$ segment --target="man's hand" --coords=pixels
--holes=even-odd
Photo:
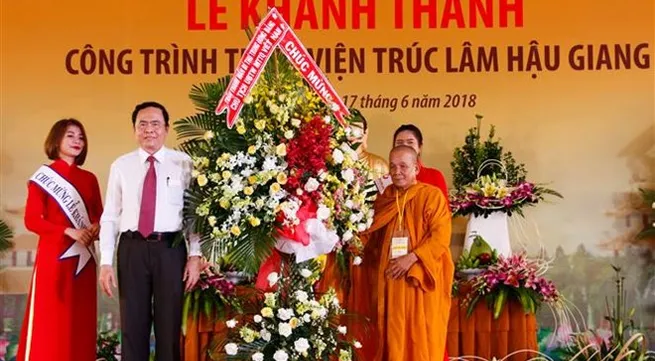
[[[113,294],[112,287],[115,288],[117,287],[116,280],[114,273],[113,267],[109,265],[102,265],[100,269],[99,282],[102,290],[108,297],[113,298]]]
[[[406,276],[407,273],[413,264],[414,265],[418,260],[418,257],[413,253],[408,254],[391,260],[385,272],[386,277],[395,279],[399,279]]]
[[[198,281],[200,276],[200,256],[193,256],[188,258],[185,269],[184,274],[183,280],[186,284],[185,285],[185,291],[190,291],[195,285]]]
[[[76,241],[86,246],[87,246],[93,242],[92,235],[89,229],[83,229],[67,228],[64,232],[64,234]]]

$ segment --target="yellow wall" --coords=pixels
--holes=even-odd
[[[562,244],[569,251],[582,242],[590,249],[600,249],[599,244],[622,236],[638,225],[612,213],[622,211],[621,198],[655,178],[655,75],[653,71],[654,24],[654,2],[643,0],[525,0],[522,27],[461,29],[412,29],[409,0],[405,0],[406,29],[393,29],[393,0],[376,1],[376,28],[353,30],[349,20],[347,29],[310,30],[305,27],[296,32],[307,47],[334,47],[341,41],[346,47],[365,48],[367,57],[365,74],[328,74],[340,95],[365,95],[393,97],[456,94],[477,94],[476,108],[444,109],[361,109],[370,121],[370,150],[383,156],[388,151],[394,127],[411,121],[425,131],[424,159],[426,164],[440,168],[450,180],[450,160],[454,147],[461,144],[467,129],[475,124],[474,113],[484,114],[486,125],[495,124],[506,148],[528,167],[530,180],[550,183],[567,197],[556,205],[543,205],[528,213],[528,219],[538,225],[543,243],[550,249]],[[77,117],[86,124],[91,148],[86,167],[97,175],[104,190],[111,160],[135,147],[129,116],[134,105],[147,99],[165,103],[174,119],[192,114],[193,108],[186,95],[194,82],[211,81],[227,72],[225,48],[244,47],[248,41],[239,27],[239,0],[217,1],[226,4],[228,31],[187,31],[187,0],[95,2],[77,0],[49,1],[2,1],[0,199],[3,215],[22,233],[21,209],[25,200],[26,180],[45,158],[41,146],[51,124],[62,117]],[[95,49],[132,49],[155,48],[172,49],[173,42],[180,48],[217,48],[220,55],[219,74],[145,75],[136,55],[133,75],[70,75],[65,68],[66,53],[89,44]],[[567,50],[576,44],[648,44],[649,69],[574,71],[567,64]],[[423,50],[436,45],[440,73],[377,74],[373,47],[409,47],[416,41]],[[563,59],[559,70],[539,72],[534,80],[529,72],[510,73],[506,69],[506,46],[528,46],[533,39],[542,45],[560,45]],[[500,72],[469,73],[445,73],[445,47],[452,47],[459,55],[466,40],[475,46],[499,47]],[[209,0],[197,0],[200,19],[206,19]],[[441,15],[445,0],[436,1]],[[169,145],[175,145],[175,134],[169,135]],[[314,1],[319,11],[321,1]]]

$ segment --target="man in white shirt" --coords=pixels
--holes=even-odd
[[[187,154],[164,147],[169,125],[168,113],[162,104],[147,102],[136,106],[132,114],[132,122],[139,149],[119,157],[111,166],[103,214],[100,221],[101,228],[100,235],[101,266],[99,280],[101,288],[109,297],[113,297],[112,287],[116,287],[113,265],[115,245],[118,238],[117,260],[120,302],[122,341],[121,361],[147,361],[149,357],[150,334],[154,316],[156,347],[156,361],[180,361],[181,353],[180,337],[183,297],[184,291],[192,288],[199,279],[200,244],[197,235],[191,235],[188,250],[185,243],[181,241],[185,232],[183,222],[184,193],[191,179],[192,161]]]

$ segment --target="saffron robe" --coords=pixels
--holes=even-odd
[[[35,263],[18,349],[16,361],[43,361],[47,360],[70,361],[91,361],[96,359],[97,300],[96,263],[92,257],[77,276],[78,256],[59,259],[75,241],[63,233],[68,228],[74,228],[58,203],[37,184],[29,182],[24,221],[26,228],[39,236]],[[85,203],[90,222],[98,224],[102,211],[102,202],[97,178],[93,174],[74,165],[70,165],[62,160],[57,160],[49,166],[75,187]]]
[[[440,361],[444,359],[448,324],[451,302],[451,291],[454,273],[454,266],[449,247],[451,236],[451,215],[445,195],[436,187],[423,183],[419,183],[408,188],[404,210],[403,225],[409,234],[409,252],[413,252],[418,258],[405,277],[397,280],[384,276],[390,261],[391,238],[398,226],[399,214],[396,202],[396,187],[390,186],[375,201],[375,217],[373,225],[363,236],[365,250],[362,264],[351,268],[352,286],[348,297],[347,310],[366,317],[371,322],[367,325],[357,320],[349,325],[355,336],[361,339],[364,348],[359,351],[361,359],[369,361]],[[402,208],[405,193],[400,191],[398,198]]]

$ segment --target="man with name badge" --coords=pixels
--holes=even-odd
[[[351,326],[356,336],[363,339],[362,359],[380,361],[435,361],[444,359],[454,268],[449,246],[451,234],[451,215],[446,198],[439,189],[429,184],[417,182],[416,177],[419,169],[416,151],[409,146],[396,146],[390,153],[390,173],[393,184],[377,197],[374,205],[375,215],[373,224],[362,237],[365,248],[360,271],[352,273],[352,286],[347,306],[349,311],[365,316],[371,320],[376,332],[366,333],[358,323]]]
[[[188,252],[184,242],[183,211],[184,193],[190,182],[192,162],[188,155],[165,147],[164,143],[169,127],[169,116],[164,106],[155,102],[146,102],[136,106],[132,114],[132,122],[139,149],[119,157],[111,166],[100,233],[101,267],[99,281],[104,292],[111,298],[116,284],[113,266],[115,244],[118,237],[117,263],[122,335],[122,361],[141,361],[149,359],[150,337],[153,320],[156,343],[155,353],[157,361],[179,361],[181,356],[180,336],[182,316],[183,294],[194,286],[199,277],[200,248],[198,235],[189,234]]]

